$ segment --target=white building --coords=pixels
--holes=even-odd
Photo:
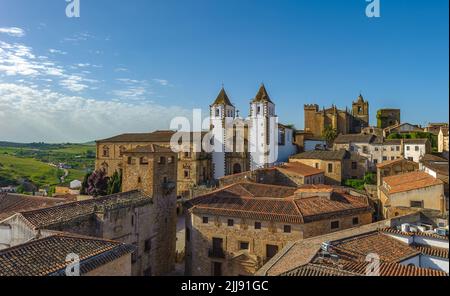
[[[289,157],[297,153],[297,148],[294,142],[294,132],[292,128],[278,123],[278,118],[275,111],[275,105],[270,98],[264,85],[261,86],[255,98],[250,103],[250,113],[248,119],[243,119],[238,117],[235,107],[231,102],[223,88],[216,100],[210,107],[211,119],[211,127],[215,142],[213,156],[214,178],[218,179],[226,175],[231,170],[227,170],[227,158],[230,154],[243,153],[248,153],[250,158],[250,170],[254,170],[265,167],[269,167],[279,163],[287,162]],[[246,126],[241,135],[238,130],[236,126]],[[225,128],[231,124],[232,128]],[[241,147],[246,150],[240,151]],[[247,130],[248,135],[245,134]]]

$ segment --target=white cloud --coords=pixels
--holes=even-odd
[[[25,32],[23,29],[16,27],[0,27],[0,33],[2,33],[15,37],[21,37],[25,36]]]
[[[169,81],[164,79],[153,79],[153,81],[161,85],[162,86],[167,86],[169,85]]]
[[[33,78],[49,78],[48,76],[61,78],[59,85],[73,92],[80,92],[86,90],[91,82],[95,84],[96,80],[88,79],[80,75],[69,74],[64,67],[57,65],[45,56],[36,57],[33,53],[32,48],[24,45],[16,43],[12,44],[0,41],[0,74],[3,73],[8,76],[23,76]],[[94,66],[86,63],[87,64],[77,64],[80,67]],[[52,51],[56,53],[56,49]]]
[[[56,54],[67,55],[67,52],[56,49],[49,49],[49,52],[53,54]]]
[[[107,137],[121,133],[130,132],[146,132],[158,129],[169,129],[170,121],[174,116],[190,116],[190,111],[175,106],[165,107],[157,104],[146,102],[133,103],[121,101],[103,101],[77,96],[67,96],[48,89],[36,88],[21,84],[0,83],[0,128],[3,140],[9,140],[26,142],[35,141],[58,142],[82,142]]]

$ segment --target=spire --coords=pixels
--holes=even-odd
[[[222,86],[221,90],[219,94],[213,104],[214,105],[224,105],[233,106],[233,105],[229,99],[227,94],[223,86]]]
[[[266,101],[272,103],[273,103],[270,98],[268,94],[264,84],[262,83],[260,88],[256,96],[253,100],[253,102],[261,102]]]
[[[358,103],[364,103],[364,99],[361,93],[360,94],[358,98]]]

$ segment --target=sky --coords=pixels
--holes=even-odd
[[[371,123],[376,124],[376,111],[381,108],[402,108],[402,121],[425,125],[430,122],[449,122],[449,0],[380,0],[381,17],[369,19],[365,13],[367,0],[230,0],[80,0],[80,18],[67,18],[65,0],[0,0],[0,141],[31,142],[86,142],[128,132],[148,132],[160,129],[169,129],[171,119],[176,116],[192,117],[193,108],[202,108],[204,117],[223,85],[242,116],[248,116],[249,102],[256,94],[261,83],[265,85],[276,107],[280,122],[303,128],[303,105],[314,103],[327,107],[334,104],[343,109],[350,106],[360,93],[370,102]]]

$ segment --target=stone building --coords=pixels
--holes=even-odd
[[[162,275],[171,271],[174,267],[175,247],[176,215],[176,198],[175,193],[163,196],[148,195],[138,191],[133,191],[102,197],[84,201],[68,203],[34,210],[20,211],[14,215],[2,221],[0,229],[0,245],[10,249],[36,239],[48,236],[55,232],[61,232],[117,241],[134,246],[131,269],[133,275]],[[153,192],[158,193],[163,190],[155,187]]]
[[[311,185],[324,184],[325,178],[324,171],[301,163],[287,163],[275,167],[255,170],[233,175],[223,177],[219,179],[219,185],[221,188],[227,186],[237,183],[247,182],[251,182],[269,185],[285,186],[294,187],[299,187],[303,185]]]
[[[79,276],[132,276],[132,254],[134,250],[133,246],[124,244],[119,242],[64,233],[50,233],[44,237],[24,243],[15,247],[0,251],[0,276],[24,276],[28,277],[41,276],[66,276],[66,267],[71,273],[76,271],[69,266],[67,259],[69,254],[75,254],[80,258],[79,267]]]
[[[289,243],[294,241],[371,223],[372,219],[372,212],[366,196],[354,195],[345,189],[318,185],[311,185],[299,188],[251,183],[238,183],[188,201],[186,205],[188,210],[186,216],[186,275],[201,276],[221,276],[252,275],[265,263]]]
[[[301,240],[284,252],[276,261],[272,260],[258,272],[258,275],[285,276],[303,277],[301,276],[379,276],[383,277],[402,276],[437,276],[448,277],[449,268],[448,255],[448,237],[441,236],[426,232],[403,232],[394,228],[376,228],[379,224],[368,225],[368,226],[323,236],[317,239]],[[367,259],[372,254],[376,254],[380,264],[371,268]]]
[[[126,161],[124,154],[126,151],[154,144],[165,147],[170,147],[171,138],[175,136],[176,131],[158,131],[151,133],[129,134],[123,134],[107,139],[97,141],[96,169],[105,169],[110,177],[115,171],[122,172]],[[212,158],[210,154],[205,152],[192,152],[197,146],[195,140],[197,136],[201,138],[207,133],[181,133],[181,136],[186,137],[190,146],[188,147],[191,152],[182,152],[178,153],[177,162],[177,172],[178,176],[176,181],[177,187],[177,195],[181,197],[189,197],[189,192],[192,187],[206,184],[213,179],[212,162]]]
[[[327,126],[337,130],[338,134],[360,133],[362,129],[369,126],[369,103],[360,95],[355,103],[353,102],[352,107],[352,111],[347,110],[339,110],[334,104],[331,108],[320,110],[318,105],[304,105],[305,129],[306,132],[311,132],[316,137],[322,137],[324,131]]]
[[[437,211],[443,215],[447,213],[444,192],[444,186],[442,181],[433,177],[426,173],[421,171],[413,172],[396,175],[383,178],[383,182],[380,188],[380,200],[382,207],[383,218],[388,218],[396,216],[395,210],[390,210],[398,207],[431,210]]]
[[[382,109],[377,111],[377,127],[381,129],[384,129],[388,127],[396,125],[401,123],[401,110],[399,109]]]
[[[442,128],[448,128],[449,126],[449,124],[447,123],[429,123],[424,129],[425,132],[428,132],[433,134],[437,136]]]
[[[398,175],[400,174],[413,172],[419,170],[419,164],[409,160],[402,158],[398,159],[385,161],[377,165],[377,198],[375,206],[375,212],[379,220],[383,217],[381,199],[381,187],[383,184],[383,179],[386,177]]]
[[[350,179],[362,179],[369,170],[368,162],[367,158],[364,157],[355,152],[350,152],[343,149],[336,151],[311,151],[298,154],[290,158],[290,162],[293,163],[299,162],[304,164],[325,171],[325,184],[334,185],[342,185],[345,180]]]
[[[442,153],[446,152],[448,156],[449,148],[449,128],[447,127],[442,127],[439,132],[438,137],[438,152]]]

